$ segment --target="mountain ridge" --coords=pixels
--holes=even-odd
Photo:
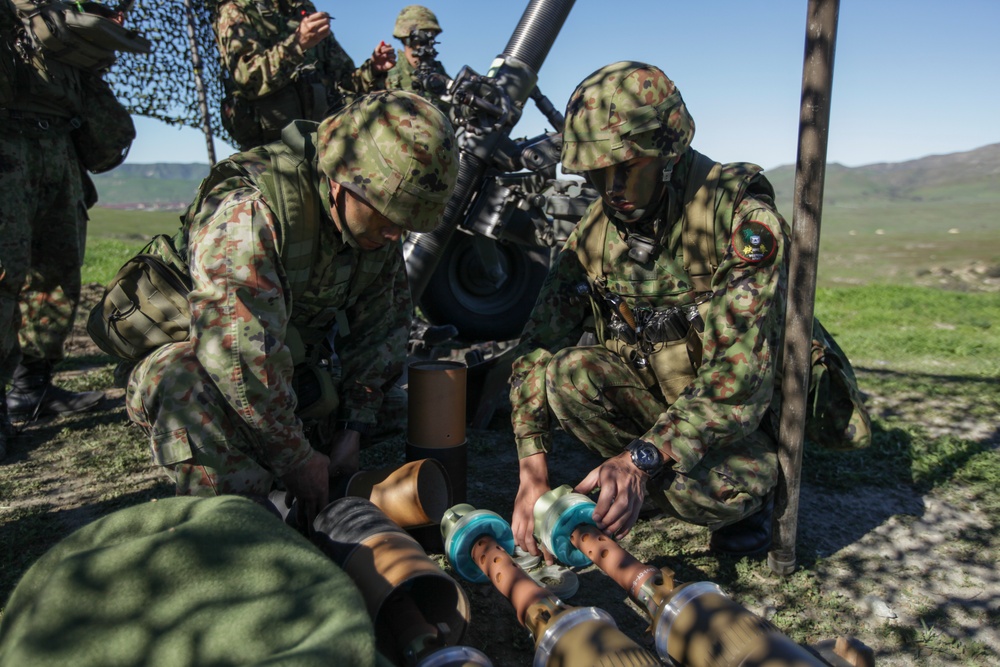
[[[1000,191],[1000,142],[967,151],[929,156],[895,163],[884,162],[856,167],[847,167],[837,163],[828,163],[824,188],[824,200],[827,205],[859,203],[940,201],[955,198],[980,200],[997,198]],[[150,163],[146,164],[125,164],[110,172],[92,176],[100,196],[99,205],[116,208],[184,208],[193,198],[199,184],[209,171],[208,163]],[[789,211],[794,189],[795,165],[784,165],[764,172],[775,188],[780,210]]]

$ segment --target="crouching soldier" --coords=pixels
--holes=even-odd
[[[453,132],[445,115],[417,95],[399,91],[365,96],[319,124],[299,120],[285,128],[280,141],[237,154],[215,166],[201,188],[174,243],[189,267],[191,324],[189,340],[164,345],[140,360],[130,375],[126,399],[130,417],[149,432],[154,459],[169,471],[179,495],[236,494],[264,499],[277,477],[294,497],[308,523],[327,502],[329,477],[356,471],[361,443],[400,424],[405,417],[405,394],[393,384],[403,371],[412,306],[399,241],[403,230],[425,232],[435,228],[456,182],[458,161]],[[340,368],[330,363],[333,345]]]
[[[787,277],[788,227],[773,205],[773,190],[757,166],[746,163],[719,164],[690,148],[695,125],[676,86],[660,69],[643,63],[619,62],[597,70],[577,87],[567,106],[562,159],[564,169],[584,173],[601,194],[571,234],[549,274],[515,352],[511,385],[512,420],[520,464],[520,485],[511,523],[516,542],[535,554],[533,508],[538,498],[549,490],[547,455],[551,448],[551,428],[556,424],[607,459],[575,487],[580,494],[600,490],[593,516],[599,528],[618,538],[629,533],[647,497],[662,513],[710,528],[712,551],[740,556],[762,553],[770,545],[771,491],[777,480],[775,426],[777,417],[776,364],[780,356]],[[575,346],[590,320],[599,345]]]

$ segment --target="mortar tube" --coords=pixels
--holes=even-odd
[[[612,664],[628,665],[632,667],[659,666],[659,661],[618,629],[610,615],[600,609],[564,606],[561,601],[531,579],[513,560],[491,535],[484,535],[476,540],[471,552],[472,559],[504,597],[513,605],[519,623],[528,629],[536,641],[536,650],[532,667],[571,665],[575,667],[595,667]]]
[[[451,484],[452,501],[456,503],[465,502],[467,487],[466,399],[467,368],[464,363],[445,361],[418,361],[409,364],[407,373],[408,417],[406,459],[412,461],[423,459],[434,459],[443,465]]]
[[[456,645],[464,634],[469,622],[470,606],[464,590],[425,553],[418,543],[366,498],[346,497],[329,504],[314,522],[313,542],[349,575],[361,591],[369,614],[373,621],[379,649],[388,656],[402,657],[396,653],[396,638],[390,627],[387,604],[396,595],[404,593],[411,598],[426,622],[441,631],[444,644]]]

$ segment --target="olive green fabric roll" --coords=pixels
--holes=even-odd
[[[73,533],[46,553],[27,571],[8,601],[0,625],[0,664],[40,667],[173,667],[242,666],[295,667],[364,666],[385,664],[374,648],[374,632],[359,591],[347,575],[304,538],[254,502],[234,495],[211,498],[179,497],[152,502],[115,512]]]

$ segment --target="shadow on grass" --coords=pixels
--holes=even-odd
[[[4,565],[0,579],[0,600],[6,601],[23,574],[38,558],[73,531],[101,517],[126,507],[173,495],[173,486],[164,481],[149,488],[102,501],[68,509],[59,510],[57,498],[21,507],[5,514],[0,523],[0,560]]]

